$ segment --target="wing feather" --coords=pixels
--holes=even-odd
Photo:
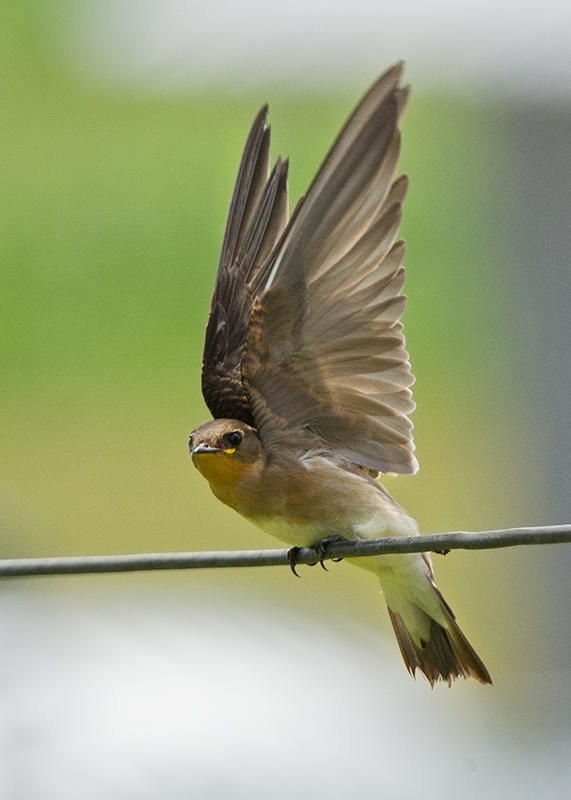
[[[227,417],[240,419],[249,424],[254,424],[249,401],[242,383],[241,361],[252,305],[258,291],[263,284],[263,268],[287,224],[288,217],[287,162],[278,159],[269,176],[269,129],[266,124],[267,107],[263,107],[255,118],[244,149],[232,198],[206,333],[202,374],[202,389],[205,400],[214,417]]]
[[[267,105],[260,109],[253,123],[246,142],[237,177],[232,198],[220,257],[218,277],[222,271],[234,262],[236,254],[243,242],[248,230],[268,177],[269,169],[269,129],[266,123]]]
[[[377,81],[358,106],[340,134],[264,269],[265,285],[253,307],[241,372],[255,421],[268,453],[283,446],[332,451],[362,467],[389,472],[413,472],[417,469],[409,415],[414,408],[410,387],[414,381],[406,351],[401,319],[404,308],[404,243],[396,241],[407,184],[405,176],[394,180],[400,146],[398,123],[406,98],[406,90],[398,86],[402,65],[396,65]]]

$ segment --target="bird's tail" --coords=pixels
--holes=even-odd
[[[432,687],[439,680],[445,681],[450,686],[453,680],[459,677],[472,677],[485,684],[493,682],[485,666],[457,624],[453,612],[436,586],[426,565],[421,576],[416,568],[414,577],[409,573],[406,581],[395,580],[395,572],[379,571],[390,617],[405,664],[410,673],[414,675],[417,669],[423,673]]]

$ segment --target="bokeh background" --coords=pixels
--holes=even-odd
[[[303,192],[342,122],[368,84],[395,59],[406,58],[413,92],[405,120],[402,167],[412,178],[402,231],[408,242],[406,331],[417,382],[416,440],[421,472],[385,483],[427,532],[570,522],[570,412],[571,13],[566,3],[437,3],[292,2],[285,8],[248,0],[238,2],[3,0],[0,19],[1,369],[0,549],[2,557],[264,547],[276,544],[218,503],[188,461],[186,434],[208,416],[199,391],[201,346],[227,208],[244,138],[257,107],[269,100],[274,154],[290,155],[292,198]],[[282,569],[10,581],[0,585],[0,793],[5,800],[80,798],[374,797],[561,798],[571,791],[570,553],[564,546],[453,554],[436,560],[437,580],[495,679],[493,689],[462,682],[450,690],[411,680],[403,668],[374,578],[344,564],[304,570],[301,581]]]

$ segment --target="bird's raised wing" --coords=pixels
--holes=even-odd
[[[241,373],[256,426],[269,453],[285,446],[331,451],[363,467],[385,472],[408,473],[417,471],[409,414],[414,408],[410,387],[413,382],[400,319],[406,302],[402,295],[404,243],[396,240],[407,183],[405,177],[393,180],[401,143],[397,124],[408,92],[397,85],[403,68],[399,63],[380,78],[360,102],[337,139],[267,265],[265,288],[253,307]]]
[[[266,123],[267,106],[259,112],[252,126],[244,149],[233,194],[221,254],[206,333],[202,374],[202,391],[208,407],[215,418],[226,417],[240,419],[249,424],[254,424],[249,401],[242,384],[241,373],[241,358],[253,303],[258,287],[264,284],[262,270],[288,221],[287,162],[278,159],[270,176],[269,171],[269,128]]]

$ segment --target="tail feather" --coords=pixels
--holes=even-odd
[[[457,624],[453,613],[437,588],[433,586],[441,602],[441,607],[446,624],[442,625],[417,606],[415,611],[426,615],[428,637],[420,639],[418,645],[406,626],[400,613],[388,607],[389,614],[406,667],[414,677],[417,668],[425,675],[432,687],[439,680],[445,681],[450,686],[453,680],[459,677],[472,677],[484,684],[491,684],[492,680],[485,666]]]

